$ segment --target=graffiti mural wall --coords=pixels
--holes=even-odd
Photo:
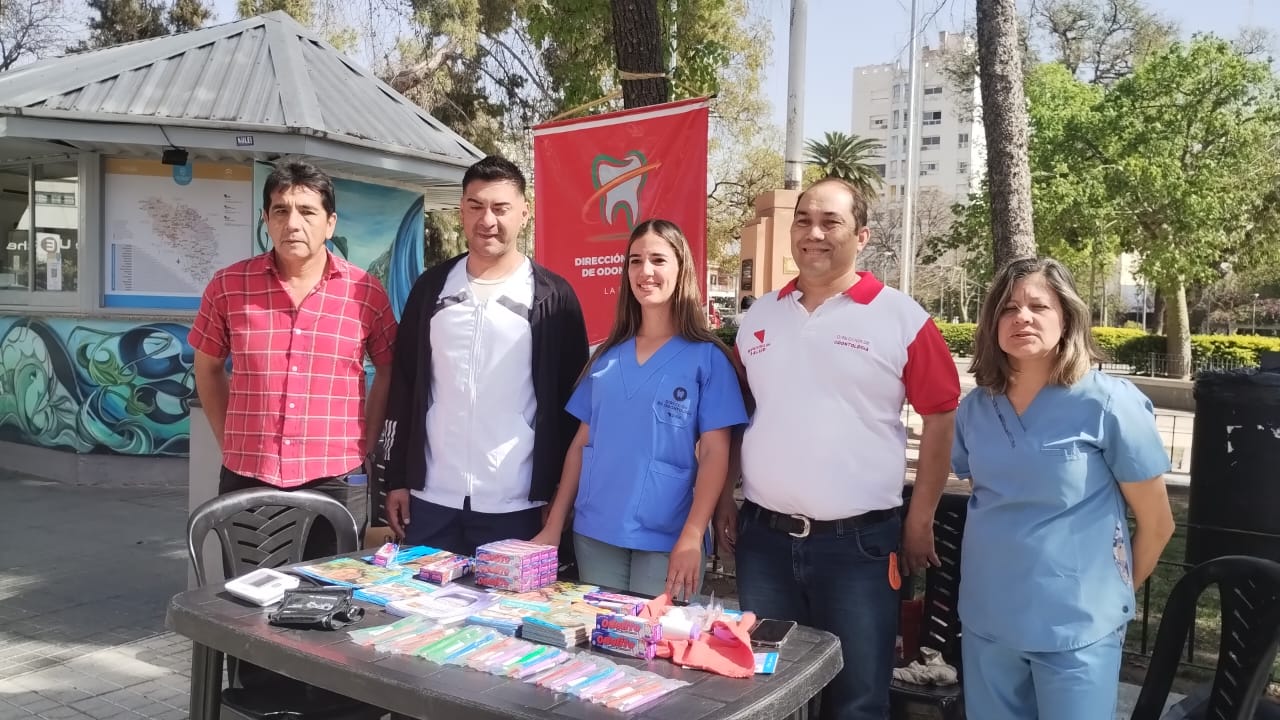
[[[0,440],[83,453],[114,453],[134,455],[186,456],[189,445],[188,401],[194,397],[192,374],[193,351],[186,341],[189,325],[171,322],[148,322],[69,318],[35,318],[0,316]]]
[[[187,456],[189,448],[189,402],[195,398],[192,368],[194,353],[186,339],[190,323],[96,318],[40,318],[0,315],[0,440],[80,453],[113,453],[130,455]],[[339,221],[331,249],[377,276],[387,289],[397,316],[423,267],[423,200],[420,194],[346,179],[335,179]],[[260,163],[255,164],[254,215],[260,218],[261,184],[271,168]],[[248,252],[263,252],[270,246],[260,222]]]

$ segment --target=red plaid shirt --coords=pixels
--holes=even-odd
[[[188,338],[193,349],[221,359],[231,355],[233,367],[222,449],[224,465],[232,471],[284,489],[347,472],[361,464],[366,382],[364,359],[367,353],[375,366],[390,366],[397,326],[387,294],[375,276],[330,253],[326,274],[296,309],[275,267],[271,251],[219,270],[207,287]]]

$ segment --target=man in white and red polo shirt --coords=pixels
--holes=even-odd
[[[821,717],[842,720],[886,720],[889,712],[889,691],[898,623],[898,571],[936,564],[931,523],[948,474],[954,412],[959,400],[959,377],[945,342],[929,315],[914,300],[855,267],[858,253],[868,241],[867,204],[861,193],[844,181],[829,178],[810,187],[799,198],[791,231],[791,249],[800,275],[792,283],[757,300],[741,320],[736,346],[756,408],[740,445],[744,503],[740,511],[733,502],[731,481],[717,511],[717,532],[736,553],[740,605],[761,617],[792,620],[829,631],[841,637],[844,667],[822,695]],[[906,432],[900,418],[904,399],[925,419],[912,503],[905,521],[900,516],[905,469]]]
[[[350,510],[361,528],[367,520],[367,486],[362,467],[380,429],[386,403],[396,324],[387,294],[375,276],[329,252],[325,243],[333,236],[337,219],[333,184],[327,174],[304,162],[279,165],[266,180],[263,193],[264,218],[273,249],[218,271],[206,289],[188,340],[196,352],[194,368],[197,392],[223,454],[219,493],[266,485],[286,490],[313,489],[335,498]],[[316,523],[304,551],[307,558],[333,554],[337,541],[327,523]],[[365,356],[371,358],[376,373],[366,402]],[[228,379],[224,361],[230,355],[233,371]]]

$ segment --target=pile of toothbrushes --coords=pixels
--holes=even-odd
[[[350,631],[351,640],[381,652],[416,656],[435,663],[465,667],[499,676],[517,679],[624,712],[643,706],[688,683],[616,663],[605,657],[584,653],[577,653],[508,636],[494,629],[481,626],[450,627],[438,625],[425,617],[409,617],[388,625]]]

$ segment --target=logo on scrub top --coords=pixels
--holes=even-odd
[[[678,402],[682,402],[686,400],[688,396],[687,390],[683,387],[676,387],[672,394],[673,399]]]
[[[762,353],[769,348],[771,344],[765,342],[766,331],[762,329],[752,332],[757,341],[756,345],[747,349],[747,354],[753,356]]]

